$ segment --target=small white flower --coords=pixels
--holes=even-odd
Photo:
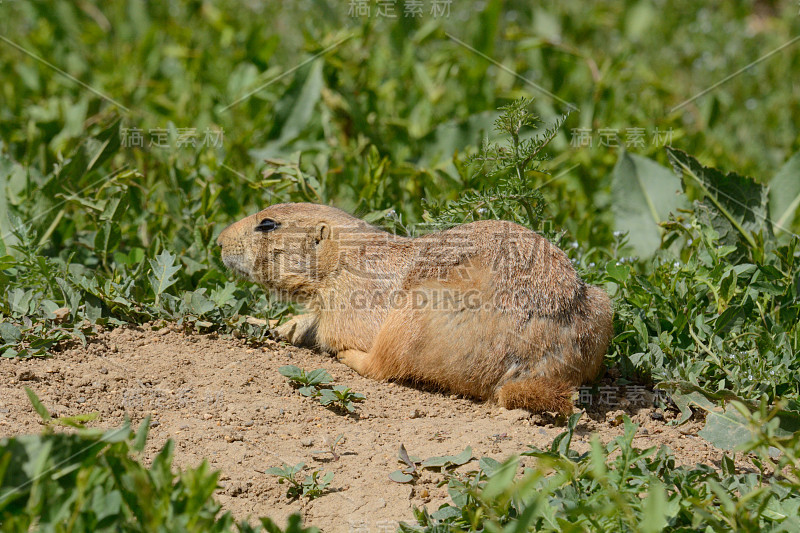
[[[589,265],[590,268],[593,268],[595,265],[594,261],[593,263],[592,261]]]
[[[488,209],[484,207],[482,207],[477,210],[477,211],[479,215],[484,215],[488,213]]]
[[[579,245],[577,241],[573,241],[571,244],[571,246],[573,249],[577,249]]]
[[[396,218],[397,215],[395,210],[394,209],[390,209],[385,215],[385,218],[389,219],[393,219]]]
[[[690,239],[687,241],[687,245],[690,246],[693,244],[693,239]]]

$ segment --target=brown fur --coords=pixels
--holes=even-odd
[[[227,227],[218,237],[225,265],[282,297],[305,304],[310,313],[296,317],[277,329],[280,334],[295,344],[311,344],[336,353],[343,362],[361,374],[376,379],[399,379],[431,384],[445,390],[482,399],[494,399],[507,408],[570,412],[573,388],[596,377],[613,332],[611,303],[603,290],[584,284],[563,252],[536,233],[509,221],[479,221],[414,239],[389,234],[333,207],[311,204],[277,204]],[[269,232],[255,231],[264,218],[279,222],[281,227]]]

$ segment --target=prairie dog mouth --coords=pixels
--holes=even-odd
[[[250,271],[244,267],[243,262],[241,256],[233,255],[225,255],[222,259],[224,265],[236,274],[247,279],[252,281],[252,277]]]

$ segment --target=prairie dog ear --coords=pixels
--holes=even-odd
[[[331,232],[330,227],[326,222],[321,222],[316,225],[315,230],[314,237],[317,244],[318,244],[322,241],[330,238],[330,234]]]

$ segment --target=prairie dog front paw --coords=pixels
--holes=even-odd
[[[316,318],[310,314],[298,315],[274,329],[275,334],[280,337],[297,346],[314,346],[316,343]]]

